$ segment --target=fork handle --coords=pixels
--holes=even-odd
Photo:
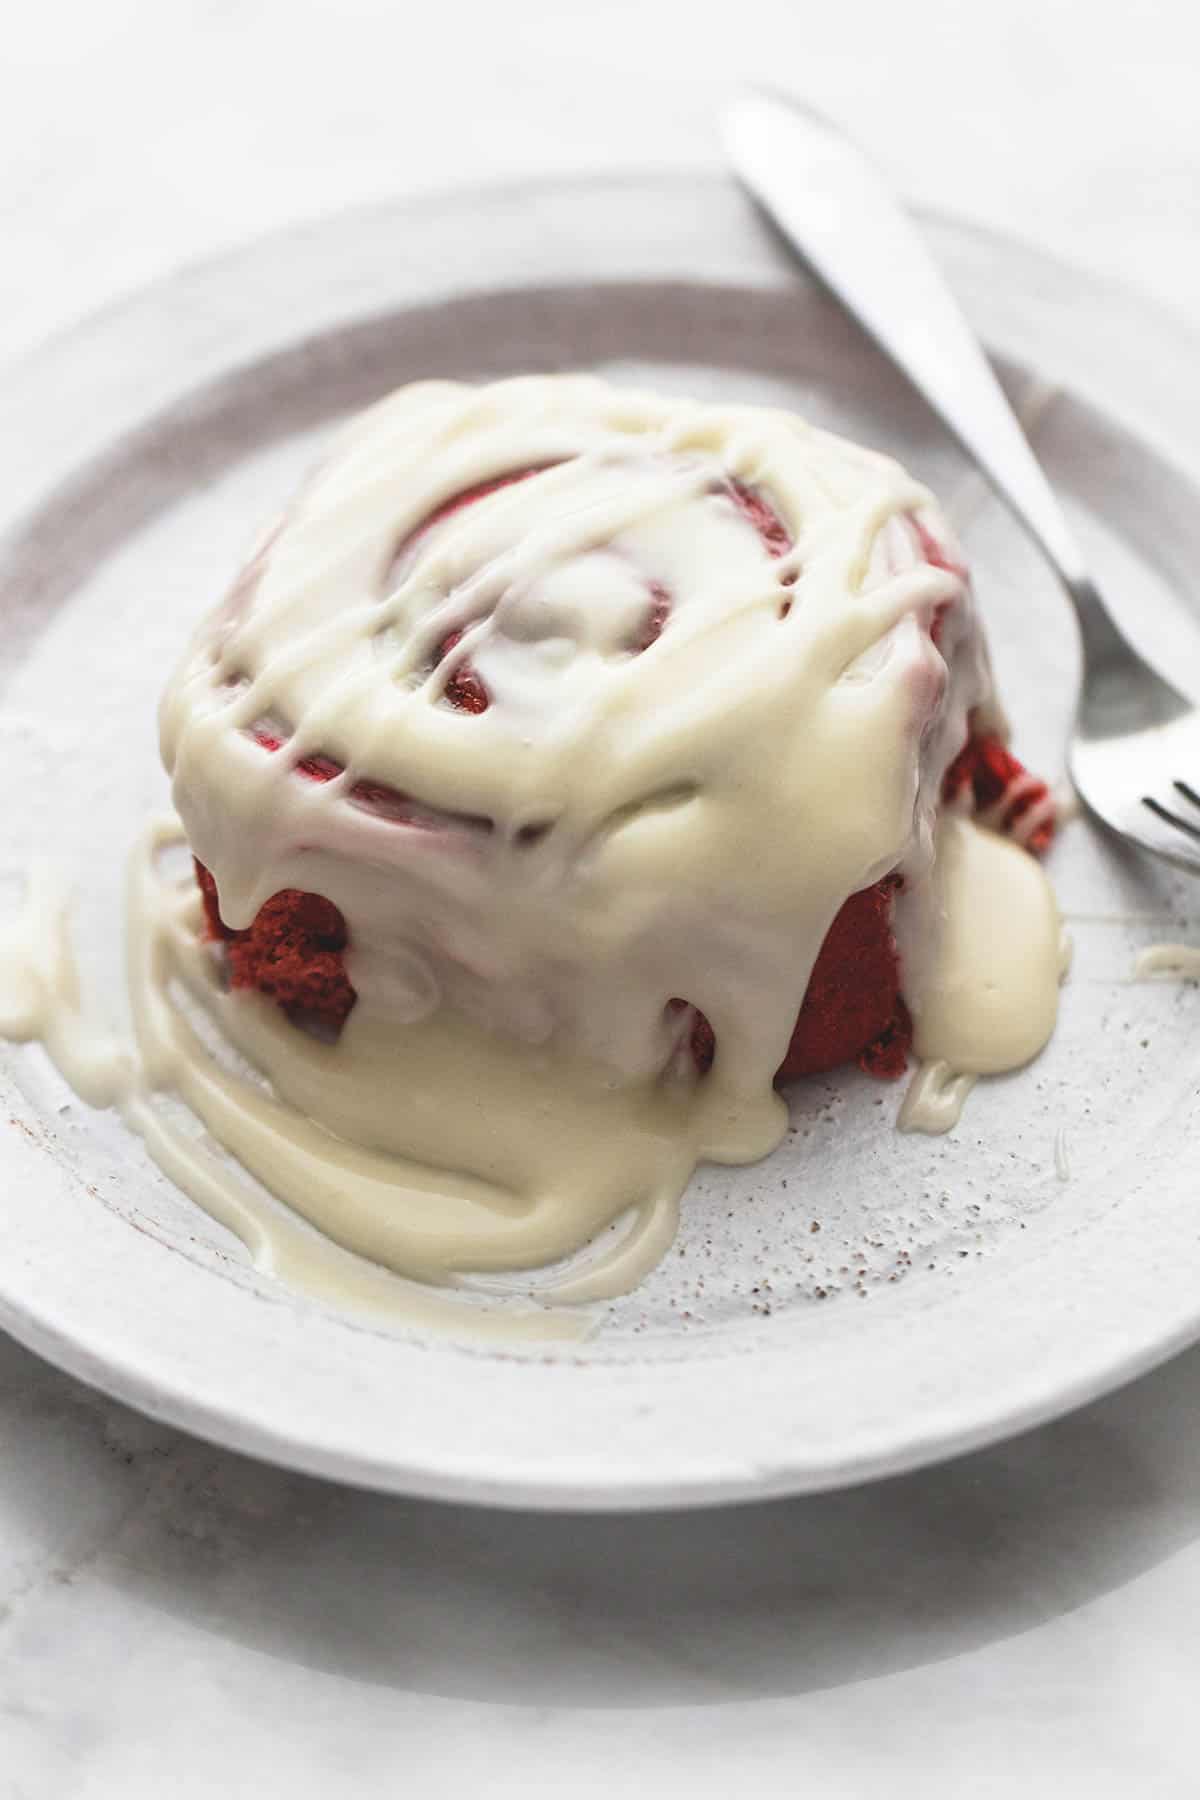
[[[1031,533],[1067,589],[1077,614],[1089,666],[1128,653],[1087,570],[1085,560],[1042,469],[976,337],[913,223],[865,156],[829,122],[805,106],[764,96],[749,97],[729,110],[728,129],[733,160],[796,249],[895,364],[906,373]],[[782,132],[786,132],[787,155],[781,160]]]

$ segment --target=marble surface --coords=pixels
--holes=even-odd
[[[1200,1616],[1200,1350],[1059,1424],[931,1472],[848,1494],[682,1517],[546,1519],[362,1496],[261,1467],[139,1420],[0,1340],[0,1800],[241,1794],[449,1796],[818,1794],[824,1796],[1192,1795],[1200,1788],[1191,1724]],[[733,14],[660,0],[453,1],[419,11],[376,0],[297,6],[269,0],[45,0],[10,27],[0,65],[0,354],[8,354],[164,269],[299,217],[397,192],[528,173],[713,161],[712,109],[732,79],[789,79],[857,129],[912,197],[1025,235],[1192,315],[1200,302],[1194,80],[1200,25],[1188,0],[1147,0],[1136,15],[1114,0],[1008,0],[1001,6],[845,0],[830,15],[798,0],[747,0]]]

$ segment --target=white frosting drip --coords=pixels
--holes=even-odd
[[[313,1299],[404,1324],[448,1331],[456,1337],[519,1344],[575,1339],[587,1332],[587,1316],[558,1308],[467,1305],[391,1275],[336,1246],[339,1231],[313,1232],[295,1212],[323,1225],[322,1206],[337,1210],[339,1182],[353,1189],[358,1171],[355,1152],[311,1128],[301,1137],[286,1113],[253,1079],[230,1070],[203,1042],[172,996],[175,982],[183,983],[219,1021],[227,1003],[214,961],[199,941],[199,901],[192,883],[174,884],[157,869],[158,851],[183,840],[177,820],[152,821],[130,855],[128,878],[129,985],[136,1044],[125,1044],[99,1023],[84,1000],[71,941],[66,890],[50,866],[38,863],[27,875],[24,906],[0,931],[0,1036],[41,1043],[60,1073],[89,1106],[116,1106],[159,1167],[200,1206],[242,1241],[256,1266]],[[285,1136],[312,1159],[292,1213],[242,1177],[224,1152],[238,1152],[247,1170]],[[209,1128],[210,1138],[194,1134],[160,1104],[163,1093],[186,1101],[195,1120]]]
[[[1164,943],[1145,947],[1137,956],[1134,967],[1134,980],[1150,979],[1160,976],[1179,979],[1200,979],[1200,946],[1191,946],[1180,943]]]
[[[914,1023],[913,1047],[922,1064],[901,1107],[899,1128],[940,1134],[956,1124],[976,1077],[1019,1068],[1041,1052],[1057,1020],[1059,985],[1069,966],[1071,950],[1052,890],[1039,865],[1021,847],[959,814],[947,811],[941,818],[932,890],[936,909],[918,979],[909,974],[904,987]]]
[[[941,915],[933,973],[919,990],[907,992],[914,1020],[914,1049],[923,1060],[943,1060],[959,1072],[975,1075],[997,1073],[1023,1066],[1044,1047],[1056,1023],[1059,984],[1070,956],[1054,895],[1038,864],[1015,844],[951,812],[941,820],[935,881]]]
[[[24,904],[13,919],[0,925],[0,1037],[22,1042],[40,1040],[57,1067],[86,1105],[104,1108],[121,1100],[132,1084],[133,1058],[104,1027],[96,1024],[82,1005],[78,973],[68,940],[66,891],[52,866],[39,860],[26,872]]]
[[[958,1122],[976,1078],[973,1074],[955,1071],[945,1059],[935,1058],[920,1065],[908,1087],[897,1118],[897,1128],[902,1131],[940,1135],[952,1129]]]

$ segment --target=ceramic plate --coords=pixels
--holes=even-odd
[[[551,1508],[682,1505],[826,1487],[903,1469],[1032,1424],[1121,1382],[1200,1334],[1200,997],[1194,984],[1133,982],[1138,947],[1200,934],[1200,887],[1130,858],[1077,821],[1066,830],[1051,867],[1077,948],[1057,1038],[1033,1069],[979,1086],[956,1133],[938,1140],[895,1133],[899,1089],[850,1073],[796,1087],[786,1145],[759,1167],[701,1171],[687,1194],[679,1243],[640,1291],[604,1310],[585,1343],[521,1351],[331,1309],[289,1292],[252,1267],[239,1244],[162,1178],[114,1115],[83,1108],[35,1048],[0,1047],[0,1323],[56,1363],[154,1415],[258,1456],[378,1488]],[[1074,631],[1054,583],[924,408],[790,263],[737,192],[717,176],[528,186],[361,213],[272,238],[124,302],[7,374],[3,386],[3,650],[0,665],[5,874],[49,853],[76,884],[84,976],[97,1004],[121,1018],[121,865],[141,820],[167,798],[155,747],[155,696],[181,644],[256,532],[345,413],[403,380],[586,366],[696,394],[777,401],[898,454],[945,497],[969,548],[1021,754],[1057,777],[1076,670]],[[945,222],[928,223],[936,251],[991,349],[1105,582],[1155,659],[1200,686],[1196,571],[1200,568],[1200,433],[1187,399],[1200,350],[1179,326],[1026,250]]]

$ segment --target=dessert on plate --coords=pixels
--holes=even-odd
[[[351,1249],[432,1281],[559,1263],[623,1220],[557,1282],[557,1295],[584,1296],[626,1288],[670,1243],[680,1195],[697,1160],[748,1161],[770,1152],[786,1126],[777,1082],[854,1062],[885,1078],[919,1067],[904,1118],[930,1129],[951,1122],[972,1079],[1027,1062],[1053,1030],[1061,965],[1059,914],[1035,858],[1054,830],[1051,796],[1008,752],[966,570],[934,497],[895,463],[771,409],[682,402],[580,376],[546,376],[479,386],[433,381],[403,388],[351,423],[196,636],[161,705],[162,748],[197,875],[208,949],[189,980],[271,1092],[226,1140],[253,1174]]]

